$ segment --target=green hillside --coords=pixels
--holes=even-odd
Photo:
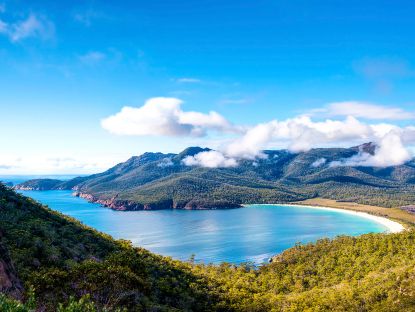
[[[7,270],[0,270],[0,311],[74,311],[186,311],[411,311],[415,309],[415,233],[411,231],[395,234],[370,234],[359,237],[340,237],[334,240],[323,239],[315,244],[299,245],[274,257],[272,263],[258,268],[248,264],[237,266],[229,264],[216,265],[202,265],[177,261],[153,254],[141,248],[135,248],[125,241],[116,241],[106,235],[93,230],[68,217],[63,216],[0,185],[0,261]]]
[[[0,223],[1,243],[8,251],[14,268],[25,289],[25,295],[19,299],[27,299],[32,288],[38,309],[53,311],[61,303],[69,303],[72,297],[79,299],[88,294],[97,309],[122,307],[135,311],[199,310],[208,311],[211,304],[218,300],[210,297],[215,294],[209,291],[206,278],[193,274],[190,265],[152,254],[142,248],[132,248],[129,242],[115,241],[108,236],[86,227],[75,220],[52,211],[47,208],[0,185]],[[7,280],[0,273],[0,283]],[[2,292],[9,293],[7,286]]]
[[[302,153],[291,153],[285,150],[275,151],[264,151],[266,157],[253,160],[241,160],[236,168],[206,168],[187,166],[183,163],[183,158],[208,150],[197,147],[191,147],[178,154],[147,153],[129,159],[102,173],[76,178],[69,181],[47,180],[30,180],[15,187],[19,189],[43,190],[48,189],[73,189],[78,195],[112,208],[125,210],[185,208],[189,209],[222,208],[238,207],[242,204],[257,203],[280,203],[296,201],[317,197],[350,201],[386,207],[396,207],[415,203],[415,165],[413,161],[400,166],[384,168],[365,167],[331,166],[332,162],[348,158],[363,150],[373,153],[374,145],[366,144],[359,147],[347,148],[321,148]]]

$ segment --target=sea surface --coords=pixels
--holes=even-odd
[[[334,237],[338,235],[359,235],[371,232],[386,232],[386,227],[372,220],[342,212],[304,207],[271,205],[251,205],[243,208],[223,210],[198,210],[124,211],[115,211],[73,196],[71,191],[20,191],[25,195],[31,197],[48,206],[52,209],[73,217],[98,230],[109,234],[116,238],[131,240],[134,245],[143,247],[153,252],[182,260],[188,260],[193,254],[197,262],[211,263],[228,262],[232,263],[251,262],[258,264],[266,262],[270,257],[298,243],[312,242],[325,237]]]

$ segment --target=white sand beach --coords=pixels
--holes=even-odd
[[[363,212],[337,208],[328,207],[314,206],[305,205],[283,204],[279,204],[277,205],[284,206],[289,206],[304,207],[314,209],[320,209],[336,211],[343,213],[351,214],[369,219],[370,219],[383,225],[387,227],[389,233],[397,233],[402,231],[405,230],[404,226],[398,222],[389,219],[384,217],[372,215],[368,213]]]

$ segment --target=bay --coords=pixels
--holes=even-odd
[[[319,209],[313,209],[308,207],[276,205],[251,205],[237,209],[213,210],[170,210],[148,211],[115,211],[73,196],[71,191],[21,191],[21,193],[47,205],[52,209],[73,217],[85,224],[114,237],[130,240],[134,245],[143,247],[153,252],[182,260],[187,260],[194,254],[196,262],[215,263],[225,262],[236,263],[248,262],[261,263],[266,262],[270,257],[283,251],[299,242],[303,243],[312,242],[325,237],[333,238],[339,235],[350,235],[355,236],[371,232],[375,233],[387,231],[386,227],[372,220],[338,211]]]

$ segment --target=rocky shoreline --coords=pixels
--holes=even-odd
[[[153,203],[147,204],[137,203],[133,201],[123,200],[119,199],[115,196],[109,199],[101,199],[91,194],[90,194],[77,191],[73,193],[74,196],[82,198],[89,202],[101,204],[103,206],[114,210],[121,211],[153,210],[173,209],[194,210],[203,210],[226,209],[241,208],[242,205],[225,202],[208,202],[192,201],[185,203],[177,203],[172,200],[157,203]]]
[[[138,203],[131,200],[125,200],[119,199],[117,195],[110,198],[103,199],[91,194],[80,191],[78,187],[68,188],[64,188],[59,185],[46,185],[34,183],[27,184],[24,183],[13,186],[14,190],[31,191],[60,190],[73,190],[73,196],[83,198],[89,202],[101,204],[103,206],[114,210],[121,211],[153,210],[173,209],[196,210],[205,210],[226,209],[241,208],[243,205],[223,201],[193,200],[186,202],[176,202],[172,199],[153,203]]]
[[[155,203],[146,203],[148,204],[139,203],[129,200],[118,199],[118,195],[108,199],[103,199],[88,193],[81,192],[75,188],[72,196],[74,196],[82,198],[92,203],[98,203],[104,207],[119,211],[157,210],[172,209],[195,210],[205,210],[226,209],[241,208],[242,205],[224,201],[192,200],[188,202],[176,202],[172,199]],[[23,185],[17,185],[13,187],[15,190],[30,191],[60,190],[64,190],[61,188],[52,188],[38,187]]]

